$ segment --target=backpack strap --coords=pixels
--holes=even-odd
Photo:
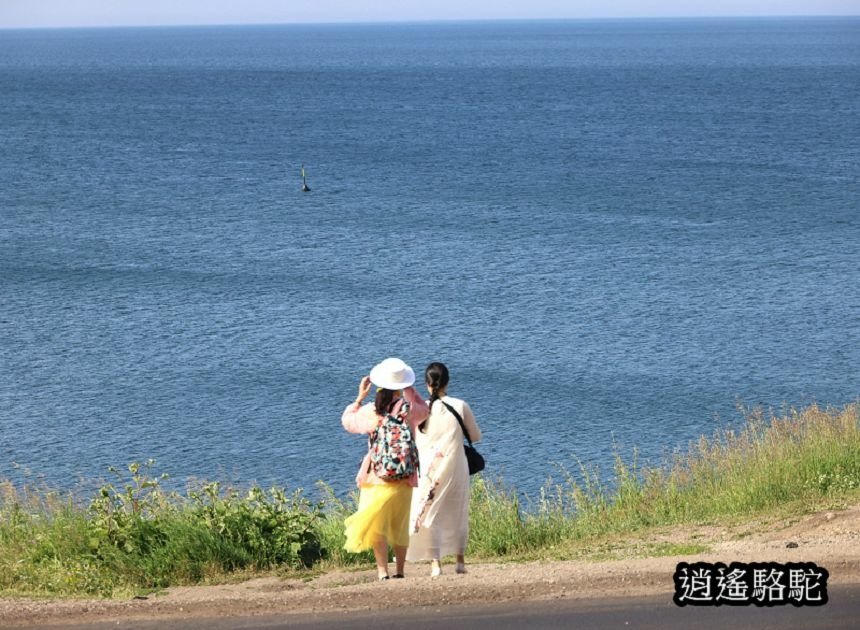
[[[471,447],[472,445],[472,441],[466,428],[465,427],[462,417],[460,415],[452,406],[440,399],[438,399],[442,404],[446,406],[449,411],[454,415],[458,422],[460,426],[464,436],[468,442]]]
[[[406,423],[406,414],[408,414],[409,408],[409,403],[405,399],[401,398],[396,401],[389,412],[382,416],[377,416],[378,420],[376,426],[372,432],[368,434],[368,441],[369,447],[371,447],[377,436],[379,429],[385,421],[388,416],[391,416],[402,423]]]
[[[402,422],[406,422],[406,414],[408,414],[409,408],[409,403],[403,398],[399,398],[394,404],[389,411],[382,415],[381,416],[377,415],[377,427],[381,426],[382,424],[388,416],[392,416]]]
[[[409,406],[407,401],[401,397],[395,403],[391,409],[388,413],[388,415],[391,415],[399,419],[404,420],[401,416],[401,412],[408,413]]]

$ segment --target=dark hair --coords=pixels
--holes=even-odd
[[[392,390],[380,388],[377,392],[375,398],[375,410],[378,415],[386,415],[391,409],[393,405],[396,392]]]
[[[427,385],[432,391],[428,404],[429,409],[432,410],[433,404],[440,398],[438,392],[447,386],[449,381],[449,372],[447,368],[443,363],[438,362],[434,362],[429,364],[425,370],[425,381]]]

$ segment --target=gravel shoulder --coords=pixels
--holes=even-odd
[[[265,577],[234,584],[172,588],[163,594],[132,600],[47,600],[16,598],[0,598],[0,628],[44,624],[70,625],[92,622],[270,615],[307,615],[312,613],[378,610],[395,607],[443,607],[459,604],[494,604],[505,602],[568,599],[597,599],[664,594],[669,601],[674,591],[672,576],[679,561],[813,562],[829,570],[829,584],[860,584],[860,504],[849,508],[807,515],[798,519],[751,523],[738,527],[703,527],[666,529],[649,533],[647,540],[627,541],[616,546],[617,559],[470,564],[468,574],[456,575],[448,564],[441,578],[429,578],[429,565],[407,565],[407,579],[377,583],[374,571],[333,571],[308,580]],[[693,543],[706,546],[708,551],[691,555],[675,555],[660,557],[634,557],[653,553],[653,549]]]

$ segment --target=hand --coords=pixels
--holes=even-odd
[[[365,399],[370,392],[372,388],[372,384],[370,380],[369,376],[363,376],[361,380],[359,386],[359,394],[357,400],[359,403]]]

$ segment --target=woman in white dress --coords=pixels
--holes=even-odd
[[[416,436],[420,465],[418,486],[413,494],[410,518],[410,539],[407,558],[410,562],[431,560],[431,577],[441,576],[441,557],[456,555],[456,573],[465,573],[465,553],[469,527],[470,478],[463,445],[464,437],[457,414],[474,442],[481,440],[481,431],[468,404],[464,401],[447,395],[449,375],[446,365],[434,361],[425,369],[425,381],[430,397],[428,404],[430,413],[426,421],[420,425]]]

